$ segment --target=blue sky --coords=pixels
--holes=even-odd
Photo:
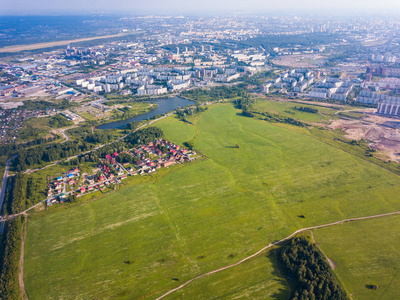
[[[141,0],[0,0],[0,14],[60,14],[91,13],[96,12],[138,14],[146,13],[169,14],[184,14],[207,13],[211,14],[232,13],[250,13],[254,12],[261,13],[271,13],[279,11],[297,12],[302,13],[327,12],[350,14],[369,13],[390,13],[394,14],[400,12],[400,0],[336,0],[332,1],[314,0],[201,0],[149,0],[145,1]]]

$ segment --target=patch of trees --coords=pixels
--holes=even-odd
[[[128,154],[130,153],[120,152],[116,160],[120,163],[124,164],[125,163],[130,163],[132,164],[138,161],[138,158],[133,156],[134,155]]]
[[[186,117],[205,111],[209,108],[205,107],[202,107],[198,105],[194,106],[192,106],[181,109],[176,110],[176,113],[178,117],[182,120],[186,120]]]
[[[243,110],[242,113],[243,116],[252,118],[253,116],[254,118],[254,114],[253,113],[246,110]]]
[[[98,143],[102,144],[110,142],[114,137],[115,136],[111,132],[104,130],[95,131],[92,135],[91,133],[85,136],[84,138],[85,142],[94,144],[98,144]]]
[[[33,146],[37,145],[41,145],[51,143],[59,139],[60,138],[57,134],[56,136],[46,138],[44,137],[39,138],[35,140],[26,142],[27,143],[11,143],[3,145],[0,145],[0,153],[3,155],[7,156],[11,156],[15,154],[21,149],[27,150],[27,148]],[[37,129],[32,129],[33,132]]]
[[[55,109],[59,109],[61,110],[69,108],[73,106],[68,100],[64,99],[59,103],[55,103],[42,100],[38,101],[24,101],[24,105],[23,105],[17,108],[19,109],[28,110],[38,110]]]
[[[39,202],[40,202],[45,195],[41,192],[43,188],[44,183],[38,178],[21,173],[17,173],[11,180],[11,188],[8,194],[7,204],[5,208],[8,214],[14,214],[19,213]]]
[[[162,137],[163,136],[163,132],[160,128],[156,127],[147,127],[149,128],[142,129],[137,131],[130,135],[125,138],[125,141],[130,144],[131,148],[132,147],[142,144],[146,144],[155,140]]]
[[[184,142],[184,146],[188,148],[189,150],[193,150],[194,148],[194,139],[191,140],[186,142]]]
[[[94,145],[80,141],[70,141],[60,144],[58,143],[50,145],[40,145],[40,146],[28,149],[20,149],[18,152],[18,157],[14,160],[14,164],[18,172],[25,170],[32,166],[36,164],[40,165],[46,163],[70,157],[92,149]]]
[[[73,125],[73,122],[70,121],[65,117],[61,115],[57,114],[49,119],[49,125],[54,128],[59,128]]]
[[[344,300],[348,300],[346,293],[337,282],[330,267],[316,245],[312,243],[304,237],[296,237],[291,240],[289,244],[281,248],[278,256],[286,274],[292,281],[295,287],[293,293],[293,300],[327,299]]]
[[[126,143],[121,141],[122,142],[115,142],[107,145],[101,148],[94,152],[99,157],[105,157],[105,155],[115,153],[113,152],[118,152],[118,153],[125,150],[127,148],[127,144]]]
[[[92,127],[90,126],[81,126],[73,128],[72,128],[67,131],[68,135],[70,135],[77,138],[81,138],[92,133]]]
[[[236,99],[234,102],[237,108],[241,109],[245,111],[246,111],[250,110],[252,106],[255,102],[255,100],[251,98],[247,95],[246,96],[240,99]]]
[[[18,133],[19,138],[23,140],[27,140],[38,139],[39,136],[41,135],[45,135],[47,132],[48,131],[42,128],[36,128],[28,126],[24,126]]]
[[[1,243],[1,254],[2,252],[1,263],[0,290],[1,299],[21,299],[21,292],[19,284],[19,262],[21,253],[22,241],[22,228],[24,220],[24,216],[19,216],[6,222],[4,232]]]
[[[195,89],[183,92],[181,96],[187,97],[194,100],[198,102],[207,102],[225,99],[230,99],[238,97],[243,97],[247,95],[247,92],[241,87],[235,85],[230,87],[226,86],[219,86],[206,89]]]
[[[296,107],[296,106],[293,108],[299,111],[311,113],[318,113],[318,109],[307,107]]]
[[[258,114],[265,116],[264,120],[269,122],[284,123],[302,127],[306,126],[305,125],[305,124],[295,119],[288,117],[279,116],[278,114],[272,114],[267,112],[263,112]]]
[[[138,127],[139,127],[140,122],[135,121],[128,123],[126,126],[126,128],[130,130],[134,130]]]

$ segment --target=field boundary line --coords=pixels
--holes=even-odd
[[[260,250],[253,254],[233,264],[225,266],[220,268],[197,276],[187,281],[176,288],[172,289],[156,299],[156,300],[160,300],[173,293],[181,289],[190,283],[213,274],[232,268],[241,264],[257,256],[268,249],[290,239],[296,235],[302,232],[312,230],[338,225],[349,222],[378,218],[388,216],[400,214],[400,211],[397,211],[388,213],[369,216],[364,217],[350,218],[330,223],[303,228],[297,230],[290,235],[282,239],[275,242],[271,243],[264,247]]]

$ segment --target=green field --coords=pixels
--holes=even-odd
[[[281,116],[293,118],[302,121],[328,123],[331,119],[336,119],[339,117],[334,114],[340,110],[334,109],[332,108],[315,105],[310,104],[298,103],[286,101],[280,101],[270,100],[258,99],[254,106],[254,110],[260,112],[267,112],[279,114]],[[305,107],[316,109],[318,109],[318,113],[312,113],[300,111],[294,108]]]
[[[314,231],[315,240],[327,255],[337,266],[335,271],[339,276],[355,299],[398,299],[400,292],[400,255],[399,251],[400,245],[400,215],[395,215],[372,220],[367,220],[351,223],[347,223],[340,226],[321,229]],[[367,287],[371,285],[376,285],[380,288],[376,290]]]
[[[176,169],[163,176],[152,175],[151,179],[108,194],[96,201],[69,207],[62,210],[52,210],[30,217],[25,255],[25,284],[29,299],[115,299],[154,298],[198,275],[238,261],[276,240],[283,238],[299,228],[328,223],[350,217],[356,217],[400,210],[400,186],[397,176],[377,166],[304,135],[257,120],[240,116],[230,104],[211,107],[199,118],[195,128],[171,117],[156,124],[164,130],[167,139],[181,143],[196,136],[195,147],[208,158]],[[243,265],[203,279],[188,286],[169,298],[199,298],[246,296],[257,298],[287,299],[288,290],[273,268],[273,263],[260,257]]]

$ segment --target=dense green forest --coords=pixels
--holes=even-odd
[[[43,189],[45,187],[45,183],[38,178],[25,174],[21,173],[17,173],[14,177],[10,178],[11,189],[7,196],[7,202],[5,208],[5,210],[9,215],[19,213],[23,211],[44,199],[46,195],[44,194]]]
[[[18,172],[25,170],[33,166],[42,164],[67,158],[71,156],[76,155],[94,148],[94,144],[87,143],[80,141],[69,141],[61,144],[57,143],[50,145],[40,145],[36,147],[27,149],[20,149],[18,152],[18,156],[13,162],[15,167]]]
[[[279,252],[279,259],[286,273],[294,287],[292,295],[292,300],[334,299],[337,300],[348,300],[347,296],[343,289],[337,282],[329,265],[315,244],[312,243],[304,237],[296,237],[291,240],[289,244],[281,248]]]
[[[54,128],[58,128],[65,127],[73,125],[73,122],[68,120],[67,118],[59,114],[57,114],[49,119],[49,123],[50,127]]]
[[[176,112],[177,116],[182,120],[188,121],[186,119],[187,117],[204,111],[208,109],[207,107],[202,107],[198,105],[194,106],[187,107],[183,109],[177,109]]]
[[[198,102],[208,102],[225,99],[230,99],[238,97],[242,97],[247,95],[247,93],[242,87],[236,86],[229,87],[225,86],[219,86],[206,89],[195,89],[187,91],[182,92],[182,96],[192,99]]]
[[[87,161],[93,161],[104,153],[109,154],[111,149],[112,148],[121,149],[130,148],[142,143],[147,143],[157,138],[162,137],[163,133],[159,128],[151,127],[138,131],[130,135],[123,141],[116,143],[112,142],[115,138],[115,131],[98,130],[93,133],[91,131],[88,127],[73,129],[73,134],[81,137],[73,141],[69,141],[64,143],[57,143],[49,145],[39,145],[33,148],[6,147],[7,153],[18,152],[18,157],[12,162],[18,172],[29,169],[29,168],[51,162],[60,160],[92,150],[97,144],[103,144],[112,143],[96,151],[96,157],[91,158],[89,157]]]
[[[0,290],[1,299],[8,300],[20,299],[21,293],[18,277],[19,275],[19,262],[21,253],[22,241],[22,229],[24,220],[24,216],[19,216],[7,222],[6,221],[4,235],[3,233],[0,248],[1,263]]]
[[[59,109],[61,110],[69,108],[72,106],[70,102],[68,100],[64,99],[59,103],[55,103],[42,100],[38,101],[24,101],[24,105],[18,107],[19,110],[38,110],[55,109]]]
[[[125,138],[125,142],[127,142],[129,147],[133,147],[142,144],[146,144],[155,140],[162,137],[163,136],[163,132],[160,128],[156,127],[150,127],[140,130],[139,130],[130,135]]]

